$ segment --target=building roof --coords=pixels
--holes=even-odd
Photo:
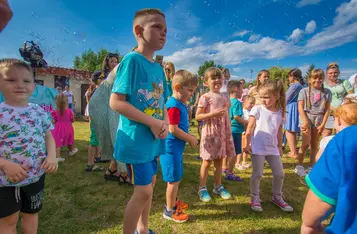
[[[38,68],[37,70],[37,74],[40,75],[50,75],[65,76],[71,78],[81,79],[90,80],[91,78],[92,72],[83,70],[80,70],[69,68],[56,67],[48,66],[48,68],[47,69],[43,68]]]

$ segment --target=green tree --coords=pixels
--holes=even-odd
[[[304,82],[307,83],[308,81],[308,79],[313,69],[314,70],[315,69],[315,65],[314,64],[310,64],[310,65],[306,73],[303,78]]]
[[[276,80],[277,79],[282,79],[285,85],[286,83],[287,85],[287,76],[288,72],[292,69],[288,68],[283,68],[279,66],[274,66],[268,69],[270,73],[270,79]]]
[[[212,67],[216,67],[216,65],[214,61],[212,60],[208,61],[206,61],[200,66],[198,70],[198,74],[200,77],[204,75],[204,73],[208,68]]]
[[[96,54],[93,50],[89,49],[83,52],[81,56],[76,56],[73,62],[73,67],[76,69],[82,70],[86,70],[92,72],[96,71],[101,69],[103,61],[105,57],[109,52],[107,49],[102,49],[98,52]],[[116,50],[115,53],[120,54]],[[119,56],[119,60],[121,60],[121,56]]]

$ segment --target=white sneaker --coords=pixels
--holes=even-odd
[[[306,176],[306,172],[303,166],[299,165],[297,165],[294,170],[295,173],[301,177],[302,177]]]
[[[235,168],[241,171],[248,169],[243,166],[244,165],[239,164],[235,166]]]
[[[68,156],[72,156],[76,154],[78,151],[78,150],[79,149],[75,148],[70,152],[69,151]]]
[[[60,158],[56,158],[57,162],[60,162],[65,161],[65,158],[59,157]]]
[[[308,175],[312,170],[312,167],[308,167],[307,171]]]

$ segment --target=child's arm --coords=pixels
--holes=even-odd
[[[214,117],[223,116],[225,114],[227,110],[225,108],[221,108],[209,113],[205,113],[204,110],[204,108],[200,107],[197,108],[196,116],[196,120],[199,121],[206,120]]]
[[[193,147],[197,146],[198,142],[195,136],[192,135],[185,132],[176,125],[171,125],[170,123],[169,128],[169,130],[171,134],[172,134],[176,137],[180,139],[189,143],[191,147]]]
[[[308,129],[309,123],[308,118],[304,110],[304,102],[303,100],[299,100],[298,103],[298,110],[299,114],[303,121],[303,125],[301,126],[301,130],[304,131],[306,131]]]
[[[283,136],[283,132],[282,125],[280,125],[278,132],[277,138],[278,140],[278,147],[280,154],[281,157],[283,155],[282,144]]]
[[[126,101],[126,95],[124,94],[116,93],[112,93],[110,97],[110,107],[115,111],[122,115],[123,115],[132,120],[143,124],[149,127],[151,130],[156,139],[157,139],[162,132],[162,131],[165,126],[165,122],[161,120],[156,119],[148,115],[147,115],[130,104]],[[164,110],[164,114],[165,116],[165,112]]]
[[[319,198],[310,190],[309,189],[305,202],[302,215],[302,221],[301,234],[305,234],[320,233],[324,229],[322,225],[321,224],[321,220],[327,213],[332,207],[332,206],[327,203],[324,202]]]
[[[316,163],[318,161],[324,151],[324,149],[323,148],[319,148],[319,149],[316,155]]]
[[[13,183],[18,183],[29,177],[27,173],[23,167],[19,164],[13,162],[4,158],[0,158],[0,170],[3,170],[7,176],[9,181]]]
[[[47,156],[44,162],[42,163],[41,168],[42,169],[46,169],[46,171],[47,173],[56,172],[58,167],[58,164],[56,158],[56,146],[55,141],[50,130],[46,134],[45,140],[46,142]]]
[[[251,141],[251,136],[253,135],[255,126],[256,124],[256,118],[254,116],[250,116],[248,122],[248,124],[245,136],[246,137],[245,144],[244,146],[243,144],[243,151],[251,154],[252,152],[251,145],[250,147]]]
[[[324,115],[323,120],[320,126],[317,127],[318,134],[321,135],[323,131],[328,118],[330,114],[330,104],[328,101],[326,104],[325,111]]]
[[[165,139],[167,137],[169,129],[169,121],[166,105],[165,103],[164,108],[164,126],[160,135],[161,140],[162,139]]]
[[[248,124],[248,120],[246,120],[243,118],[239,116],[234,116],[234,119],[239,123],[243,125],[247,125]]]

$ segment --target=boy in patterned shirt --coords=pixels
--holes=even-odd
[[[22,218],[21,227],[23,233],[37,233],[38,221],[38,213],[41,209],[42,205],[45,173],[56,172],[58,165],[56,159],[55,142],[51,133],[53,127],[50,116],[39,106],[34,104],[28,103],[28,99],[31,95],[35,87],[34,80],[32,76],[32,70],[30,66],[22,61],[14,59],[2,59],[0,62],[0,90],[4,96],[4,102],[0,104],[0,198],[0,229],[2,233],[16,233],[16,225],[21,211]]]

